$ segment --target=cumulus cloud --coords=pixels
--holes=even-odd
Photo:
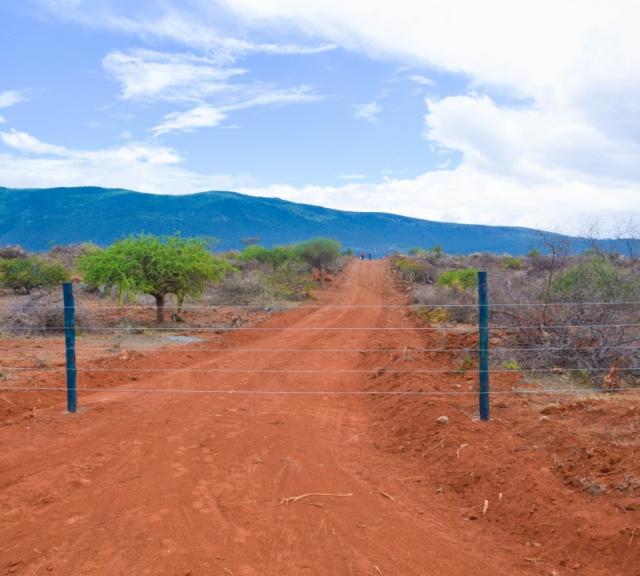
[[[97,185],[126,188],[147,192],[177,194],[214,189],[231,189],[258,196],[279,197],[298,202],[308,202],[353,211],[369,210],[383,211],[442,221],[529,226],[578,232],[598,213],[604,223],[624,220],[631,215],[640,216],[637,188],[627,182],[605,179],[595,182],[567,177],[564,172],[550,173],[545,181],[527,182],[508,173],[496,175],[468,162],[454,169],[431,171],[414,178],[387,178],[381,183],[360,182],[358,174],[345,175],[350,182],[344,185],[295,187],[287,184],[261,185],[244,175],[197,172],[186,167],[184,159],[172,148],[136,142],[101,150],[78,150],[44,142],[27,133],[15,131],[0,132],[0,139],[10,151],[0,153],[0,181],[6,186],[29,187]]]
[[[308,186],[298,187],[282,184],[260,187],[252,186],[239,188],[241,192],[268,197],[278,197],[298,202],[308,202],[311,198],[315,204],[356,211],[382,211],[439,221],[522,226],[578,233],[584,230],[584,224],[593,220],[596,213],[603,223],[603,230],[610,230],[614,224],[631,216],[640,217],[637,188],[626,183],[613,181],[593,183],[563,178],[541,183],[527,184],[506,175],[497,176],[467,165],[451,170],[429,171],[415,178],[388,178],[379,183],[355,182],[340,186]]]
[[[368,122],[373,123],[377,121],[378,117],[382,110],[381,106],[379,105],[377,101],[372,101],[370,102],[356,105],[354,108],[354,117],[357,119],[362,119]]]
[[[317,3],[294,0],[203,0],[150,2],[146,10],[125,8],[134,4],[122,3],[120,10],[102,11],[107,2],[88,1],[64,12],[66,17],[148,38],[162,38],[203,50],[230,65],[238,55],[253,51],[293,53],[301,46],[287,42],[261,43],[219,34],[218,19],[237,24],[235,30],[278,39],[303,38],[320,51],[338,46],[372,58],[393,61],[409,70],[429,68],[467,79],[458,94],[429,99],[425,106],[424,129],[425,141],[443,156],[442,168],[411,179],[388,179],[376,185],[357,182],[335,187],[278,185],[245,187],[244,191],[347,208],[387,210],[431,218],[467,222],[556,226],[561,215],[575,221],[597,215],[612,217],[640,212],[640,43],[636,29],[640,16],[640,4],[634,0],[620,0],[614,3],[597,0],[545,0],[521,2],[458,0],[441,1],[329,0]],[[372,122],[380,112],[376,100],[354,110],[358,117]],[[429,87],[428,77],[408,76],[409,81]],[[224,103],[207,103],[219,114],[225,114]],[[216,68],[214,64],[190,61],[187,66]],[[160,92],[169,94],[174,87],[164,85]],[[164,120],[176,122],[178,115]]]
[[[462,152],[462,160],[454,167],[436,172],[425,181],[443,186],[449,183],[446,197],[452,201],[462,199],[476,206],[465,190],[477,190],[480,182],[490,189],[510,190],[510,201],[490,204],[502,223],[513,221],[515,207],[526,208],[529,200],[518,195],[545,200],[544,209],[555,216],[566,209],[580,213],[584,205],[596,214],[601,209],[616,212],[627,210],[638,213],[640,202],[640,48],[635,23],[640,17],[640,4],[631,0],[622,0],[614,5],[596,0],[520,2],[453,0],[449,2],[400,0],[391,4],[382,0],[346,2],[327,0],[321,6],[289,0],[224,0],[223,4],[250,27],[292,28],[319,40],[334,42],[370,57],[397,60],[403,64],[427,66],[468,77],[468,86],[460,94],[427,102],[425,136],[436,150]],[[463,208],[456,209],[457,218],[466,219]],[[528,207],[527,222],[537,221]]]
[[[199,174],[183,167],[183,158],[172,148],[137,142],[129,142],[124,145],[96,150],[81,150],[44,142],[27,133],[15,131],[0,132],[0,140],[10,150],[0,152],[0,181],[4,186],[17,187],[82,186],[99,186],[126,188],[148,192],[178,194],[211,189],[233,189],[251,184],[251,179],[245,176],[231,176],[223,174]]]

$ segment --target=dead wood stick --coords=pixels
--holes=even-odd
[[[280,504],[287,504],[291,502],[296,502],[306,498],[314,496],[327,497],[349,497],[353,496],[353,493],[322,493],[315,492],[311,493],[306,493],[298,496],[282,497],[280,500]]]

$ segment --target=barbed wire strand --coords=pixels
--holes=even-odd
[[[321,390],[253,390],[231,389],[227,390],[221,389],[161,389],[133,388],[117,388],[79,387],[76,391],[95,392],[148,393],[204,394],[227,395],[366,395],[441,396],[466,396],[479,394],[479,390],[461,391],[343,391]],[[563,389],[545,389],[495,390],[490,392],[491,395],[522,394],[560,394],[573,395],[593,393],[624,392],[639,393],[640,389],[628,388],[613,388],[609,389],[595,388],[584,388],[571,390]],[[35,391],[46,391],[67,392],[65,387],[22,387],[0,386],[0,391],[30,392]]]
[[[301,331],[356,331],[360,330],[373,331],[437,331],[460,332],[475,332],[479,328],[470,326],[466,327],[453,326],[449,327],[406,327],[402,326],[396,327],[298,327],[294,326],[280,327],[248,327],[244,326],[234,327],[192,327],[186,328],[153,326],[111,327],[75,327],[78,332],[115,331],[161,331],[184,332],[214,332],[237,331],[264,331],[268,332]],[[518,326],[498,325],[489,326],[491,330],[513,331],[518,330],[543,330],[566,329],[595,328],[625,328],[640,327],[640,323],[630,323],[626,324],[603,324],[551,325],[546,324]],[[0,325],[0,330],[14,331],[19,330],[32,331],[33,327],[23,326],[12,326],[6,325]],[[60,331],[65,330],[64,326],[50,326],[37,329],[40,331]]]
[[[54,350],[74,350],[78,352],[95,351],[109,351],[114,353],[148,351],[162,353],[179,353],[183,354],[195,352],[228,353],[320,353],[407,353],[412,352],[445,353],[467,352],[476,353],[481,350],[476,347],[437,348],[416,348],[409,346],[405,348],[370,349],[334,349],[272,348],[267,349],[255,348],[182,348],[177,346],[172,348],[166,348],[161,346],[153,347],[141,347],[115,346],[95,347],[81,346],[73,348],[61,347]],[[577,351],[600,350],[640,350],[640,345],[604,345],[602,346],[570,347],[507,347],[493,346],[488,350],[493,353],[500,352],[535,351]],[[37,351],[50,352],[53,348],[35,347],[23,347],[17,346],[13,348],[0,348],[0,352]]]
[[[200,305],[182,305],[181,311],[209,309],[246,309],[258,311],[265,311],[282,310],[287,311],[311,309],[374,309],[378,308],[401,309],[411,309],[424,307],[435,308],[457,308],[478,307],[479,303],[463,304],[453,304],[449,303],[437,304],[426,304],[416,303],[403,305],[334,305],[330,304],[322,305],[280,305],[276,304],[250,305],[218,305],[214,304]],[[620,301],[616,302],[546,302],[502,303],[490,303],[489,307],[517,307],[572,306],[607,306],[640,305],[640,301]],[[131,309],[135,310],[150,309],[156,310],[156,304],[120,305],[97,306],[98,311],[105,310],[116,310]],[[29,309],[63,309],[72,307],[49,305],[47,306],[28,306]],[[165,311],[177,310],[176,304],[165,305]],[[79,300],[75,307],[86,306]]]
[[[110,372],[129,373],[134,372],[141,373],[238,373],[311,374],[443,374],[459,374],[467,372],[478,373],[475,369],[464,370],[459,369],[447,370],[417,369],[387,369],[382,367],[377,369],[290,369],[210,368],[99,368],[76,368],[74,372]],[[609,371],[610,368],[585,367],[581,368],[556,368],[529,368],[507,369],[492,369],[481,372],[494,373],[510,373],[515,374],[525,372],[560,372]],[[66,367],[53,368],[19,367],[0,366],[0,371],[11,372],[66,372]],[[618,368],[614,369],[619,372],[633,372],[640,371],[640,366]]]

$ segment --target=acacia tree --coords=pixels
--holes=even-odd
[[[142,235],[132,236],[117,242],[105,249],[91,252],[82,257],[79,262],[79,268],[84,273],[86,282],[93,286],[105,286],[108,290],[117,286],[121,298],[126,298],[133,294],[140,293],[149,294],[155,298],[157,323],[162,323],[164,319],[164,308],[167,294],[175,294],[179,314],[184,299],[188,296],[200,296],[208,283],[222,278],[231,267],[224,261],[214,256],[207,248],[207,240],[196,238],[185,239],[177,236]]]
[[[321,285],[324,285],[324,270],[338,259],[340,255],[341,244],[335,240],[324,238],[315,238],[299,245],[300,256],[311,266],[318,269],[320,277]]]

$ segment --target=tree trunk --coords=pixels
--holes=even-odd
[[[320,278],[320,283],[324,288],[324,273],[323,266],[321,265],[318,266]]]
[[[161,295],[155,295],[156,305],[156,319],[158,324],[162,324],[164,321],[164,315],[165,295],[163,294]]]

